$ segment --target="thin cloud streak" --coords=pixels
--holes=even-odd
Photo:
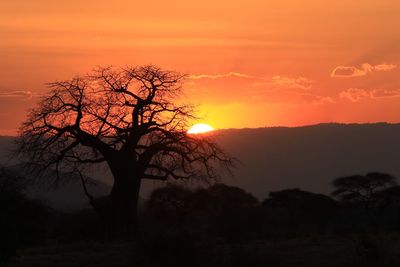
[[[308,79],[304,77],[299,77],[293,78],[285,76],[284,76],[277,75],[270,78],[269,79],[269,83],[272,84],[280,86],[284,86],[292,88],[296,88],[306,90],[310,90],[314,81]]]
[[[32,94],[34,94],[30,91],[20,90],[17,90],[13,91],[4,91],[0,92],[0,97],[3,98],[10,98],[8,97],[17,98],[21,98],[19,97],[26,98],[32,98]]]
[[[228,72],[230,73],[220,74],[207,74],[191,75],[187,78],[192,79],[214,79],[230,77],[250,78],[253,77],[249,75],[236,72]]]
[[[251,85],[256,86],[275,85],[281,87],[296,88],[300,89],[307,90],[311,89],[314,81],[304,77],[290,77],[283,75],[277,75],[270,77],[261,78],[237,72],[228,72],[230,73],[216,74],[207,74],[191,75],[187,78],[194,80],[203,79],[215,79],[236,77],[253,79],[255,80]]]
[[[27,99],[29,100],[33,98],[34,97],[38,97],[43,96],[43,94],[35,92],[33,92],[29,90],[2,90],[4,91],[0,91],[0,98],[5,99],[5,98],[22,99]]]

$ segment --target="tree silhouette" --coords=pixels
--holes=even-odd
[[[110,197],[109,214],[111,231],[115,234],[119,232],[129,232],[134,229],[136,218],[139,191],[142,179],[148,179],[165,181],[170,178],[177,179],[212,179],[217,177],[221,166],[229,170],[233,160],[221,150],[210,136],[202,136],[188,135],[186,131],[190,123],[197,119],[192,106],[181,104],[182,83],[185,76],[177,72],[164,70],[152,65],[119,69],[109,67],[96,69],[91,74],[65,81],[49,83],[50,93],[44,97],[36,108],[30,111],[28,118],[21,126],[18,144],[18,151],[35,171],[42,172],[47,169],[54,168],[58,174],[53,181],[57,184],[61,178],[60,171],[84,171],[88,165],[106,162],[112,173],[114,182]]]
[[[371,202],[375,197],[378,192],[396,184],[396,178],[388,174],[381,173],[375,172],[371,172],[364,176],[360,175],[356,175],[341,177],[334,179],[333,184],[335,189],[331,194],[334,196],[339,197],[342,201],[357,202]]]
[[[333,180],[333,185],[336,189],[331,194],[339,198],[344,203],[350,203],[354,205],[361,205],[369,222],[377,231],[379,222],[385,207],[388,203],[390,192],[395,190],[388,190],[391,188],[395,188],[396,182],[396,178],[393,176],[388,174],[376,172],[371,172],[364,176],[360,175],[355,175],[337,178]]]

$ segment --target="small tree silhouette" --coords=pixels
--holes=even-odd
[[[333,180],[333,185],[336,189],[331,194],[336,197],[337,197],[344,203],[350,203],[358,205],[361,204],[363,207],[368,220],[374,227],[378,228],[378,221],[383,209],[387,203],[387,197],[385,193],[388,189],[396,185],[396,179],[394,176],[387,174],[375,172],[371,172],[364,176],[360,175],[355,175],[337,178]]]
[[[44,97],[37,107],[30,111],[28,118],[21,126],[18,144],[18,151],[35,171],[42,171],[53,167],[58,173],[53,182],[58,183],[61,171],[85,170],[85,166],[105,162],[111,170],[114,182],[110,197],[109,213],[111,234],[131,232],[135,227],[139,191],[142,179],[148,179],[165,181],[170,178],[177,179],[212,179],[217,177],[220,165],[228,170],[232,164],[232,159],[221,150],[210,136],[194,136],[186,133],[189,124],[197,119],[192,106],[181,104],[181,85],[185,76],[177,72],[162,70],[154,65],[121,69],[109,68],[100,68],[88,75],[65,81],[49,83],[50,93]]]
[[[335,189],[331,194],[337,197],[342,201],[357,202],[364,202],[368,203],[374,200],[375,197],[378,192],[392,186],[396,185],[396,178],[388,174],[381,173],[375,172],[371,172],[364,176],[360,175],[355,175],[337,178],[333,180],[333,185]]]

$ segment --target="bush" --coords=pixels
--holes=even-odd
[[[39,201],[30,199],[23,193],[23,186],[24,178],[18,175],[16,172],[6,168],[0,168],[0,237],[0,263],[4,263],[11,259],[15,256],[18,249],[24,246],[32,244],[43,238],[46,230],[44,221],[49,213],[49,208]]]

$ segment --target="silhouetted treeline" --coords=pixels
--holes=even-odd
[[[396,178],[389,175],[375,172],[364,175],[355,175],[336,178],[332,183],[334,189],[331,196],[306,191],[296,188],[270,192],[262,201],[242,189],[237,187],[218,184],[202,188],[192,188],[171,184],[154,190],[145,204],[141,207],[139,215],[139,227],[136,251],[138,266],[159,266],[162,262],[164,266],[197,266],[193,261],[198,261],[199,253],[207,254],[210,259],[216,259],[212,265],[209,261],[208,266],[246,266],[246,262],[240,263],[243,256],[243,245],[260,240],[289,240],[295,238],[306,238],[312,236],[360,236],[362,248],[371,248],[370,240],[363,238],[370,234],[382,233],[387,234],[400,234],[400,188],[396,183]],[[18,249],[39,244],[62,243],[81,241],[104,241],[104,228],[101,220],[102,216],[92,209],[88,209],[73,213],[64,213],[51,209],[40,201],[29,199],[24,193],[24,178],[19,176],[17,172],[2,168],[0,172],[0,200],[1,262],[14,256]],[[220,244],[230,244],[230,259],[238,264],[220,265],[221,256],[224,252],[225,246]]]
[[[366,233],[373,231],[400,231],[400,188],[394,184],[388,186],[384,183],[379,190],[375,190],[368,198],[342,199],[297,189],[288,189],[272,192],[261,202],[251,195],[240,188],[219,184],[203,189],[192,190],[173,185],[157,189],[152,193],[142,215],[142,226],[146,228],[157,229],[161,231],[192,232],[220,237],[229,242],[243,241],[251,239],[286,238],[315,234],[333,234]],[[349,191],[362,193],[362,188],[371,193],[371,189],[364,184],[358,189],[350,188]],[[374,183],[378,180],[373,178]]]

